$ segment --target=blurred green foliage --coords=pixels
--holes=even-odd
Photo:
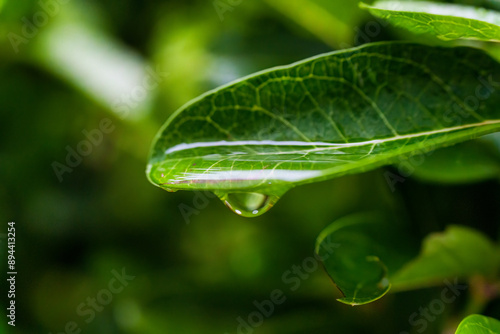
[[[331,222],[347,213],[374,209],[390,211],[403,217],[413,238],[407,242],[416,245],[430,232],[443,230],[449,224],[469,225],[498,240],[500,189],[495,179],[472,184],[446,185],[427,183],[409,177],[392,192],[381,170],[292,189],[267,215],[251,220],[234,215],[217,200],[191,192],[166,193],[148,183],[144,174],[150,144],[159,127],[176,108],[209,89],[255,71],[285,64],[337,48],[405,36],[405,32],[380,24],[380,32],[372,37],[366,34],[370,22],[376,22],[353,1],[302,0],[303,8],[275,0],[243,1],[220,16],[211,1],[61,0],[23,1],[5,0],[0,8],[0,171],[0,232],[6,231],[8,221],[16,221],[17,280],[16,285],[16,327],[7,327],[5,315],[0,323],[0,333],[61,333],[72,322],[85,333],[237,333],[239,316],[246,320],[257,309],[254,303],[269,299],[273,290],[282,290],[286,298],[254,333],[397,333],[412,330],[408,317],[441,293],[439,288],[395,294],[358,309],[335,302],[339,294],[321,268],[307,274],[295,291],[281,276],[313,254],[316,235]],[[65,164],[69,150],[77,150],[87,138],[83,132],[98,129],[103,119],[110,119],[114,129],[88,148],[81,161],[58,177],[53,162]],[[135,278],[110,300],[104,298],[115,275],[123,269]],[[447,314],[455,313],[468,299],[464,294],[427,328],[427,333],[437,333]],[[151,70],[165,73],[151,90],[144,85],[144,78],[152,78]],[[500,302],[492,302],[483,314],[499,317]],[[92,319],[87,297],[107,302],[96,306]],[[1,273],[5,273],[5,239],[2,239]],[[178,206],[185,204],[193,209],[187,220]],[[490,8],[495,4],[488,1],[473,2]],[[6,291],[6,281],[2,278],[1,291]],[[9,300],[2,294],[4,309]]]

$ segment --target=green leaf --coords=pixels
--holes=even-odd
[[[500,130],[500,95],[497,91],[499,84],[495,80],[500,77],[500,65],[481,50],[470,48],[445,48],[403,43],[377,43],[349,50],[325,54],[287,66],[271,69],[242,79],[205,94],[182,107],[167,121],[155,138],[147,170],[147,176],[152,183],[167,190],[212,190],[235,212],[244,216],[257,216],[268,210],[285,192],[294,186],[365,171],[394,162],[395,157],[417,151],[424,152]]]
[[[496,319],[488,317],[481,315],[475,314],[467,317],[460,323],[457,329],[456,334],[491,334],[500,333],[500,321]]]
[[[446,278],[463,278],[478,275],[486,277],[491,277],[497,274],[500,263],[498,248],[483,234],[473,229],[462,226],[450,226],[444,232],[431,234],[424,241],[420,255],[402,268],[390,279],[396,290],[406,290],[442,284]]]
[[[374,15],[382,18],[397,26],[405,28],[415,33],[429,33],[434,35],[443,40],[466,39],[471,39],[487,41],[500,41],[500,14],[494,11],[463,5],[434,3],[427,1],[376,1],[372,6],[360,2],[360,6],[367,9]]]
[[[337,300],[348,305],[360,305],[372,302],[384,296],[389,290],[391,286],[388,277],[389,267],[397,266],[400,252],[394,247],[388,247],[392,243],[387,239],[391,226],[387,220],[378,215],[365,213],[350,215],[339,219],[322,231],[316,242],[316,253],[322,261],[327,272],[344,297]],[[333,252],[331,245],[337,245]],[[397,242],[397,236],[393,241]]]
[[[500,153],[492,144],[478,140],[464,143],[413,157],[406,162],[402,162],[401,168],[405,165],[415,168],[413,176],[424,181],[445,184],[449,183],[454,184],[463,184],[477,182],[489,179],[500,179]]]
[[[461,226],[451,226],[444,232],[431,234],[424,240],[421,253],[415,257],[408,242],[411,238],[408,231],[386,217],[379,215],[363,213],[347,216],[337,220],[321,232],[316,243],[316,253],[322,261],[329,276],[344,296],[338,301],[352,305],[359,305],[372,302],[384,296],[392,287],[394,292],[446,284],[447,279],[467,278],[476,275],[492,277],[497,273],[500,263],[499,251],[489,239],[475,230]],[[336,245],[334,252],[331,245]]]

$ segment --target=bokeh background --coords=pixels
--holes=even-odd
[[[1,290],[0,333],[128,333],[132,334],[177,333],[238,333],[238,316],[246,320],[256,309],[254,302],[269,299],[272,291],[280,288],[287,299],[258,327],[240,333],[385,333],[415,332],[407,318],[440,294],[440,288],[393,294],[365,307],[349,307],[335,301],[340,295],[321,268],[310,272],[294,292],[281,276],[313,254],[315,239],[322,229],[337,218],[363,210],[382,209],[403,217],[415,238],[407,242],[418,245],[424,236],[449,224],[471,225],[498,240],[500,215],[499,150],[496,137],[459,146],[448,160],[444,154],[431,159],[392,190],[383,174],[387,171],[399,172],[395,166],[293,189],[268,213],[252,220],[232,214],[218,199],[191,192],[168,193],[148,183],[145,176],[148,152],[154,136],[169,115],[183,104],[210,89],[256,71],[297,61],[320,53],[378,41],[409,38],[435,44],[439,42],[424,36],[416,37],[381,23],[359,8],[355,0],[186,0],[182,1],[94,0],[0,0],[0,233],[6,233],[7,221],[16,221],[16,327],[6,326],[6,234],[1,235]],[[91,310],[87,298],[105,297],[110,281],[122,270],[135,277],[103,304],[98,301],[92,317],[77,310]],[[464,294],[428,327],[425,333],[436,333],[448,315],[458,316],[467,298]],[[83,147],[86,133],[98,129],[103,121],[110,122],[110,130],[88,148]],[[73,161],[73,167],[55,172],[55,166],[67,165],[67,154],[79,147],[89,154]],[[435,182],[456,169],[458,183]],[[493,1],[456,1],[491,8],[499,5]],[[484,313],[499,316],[500,305],[493,303]],[[465,169],[474,175],[462,178]]]

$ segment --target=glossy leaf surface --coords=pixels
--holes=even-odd
[[[500,65],[481,50],[470,48],[443,48],[404,43],[381,43],[319,56],[287,66],[271,69],[245,78],[205,94],[182,107],[168,120],[155,139],[147,171],[147,175],[152,183],[168,190],[212,190],[236,212],[245,216],[257,216],[268,210],[287,190],[294,186],[369,170],[392,162],[395,157],[415,151],[427,151],[500,130],[500,95],[497,91],[499,85],[495,80],[500,77]],[[254,206],[257,195],[250,195],[252,205],[235,210],[230,200],[235,192],[237,198],[245,198],[247,193],[262,194],[261,207]]]

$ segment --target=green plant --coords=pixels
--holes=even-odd
[[[476,155],[462,171],[454,166],[455,147],[433,153],[436,149],[455,144],[500,130],[500,112],[497,108],[500,102],[500,63],[485,50],[496,51],[494,43],[500,40],[500,14],[471,7],[424,2],[378,1],[372,5],[360,4],[374,15],[415,33],[433,35],[445,41],[478,40],[475,46],[434,46],[404,42],[382,42],[317,56],[291,65],[275,68],[249,76],[205,94],[182,107],[167,121],[155,139],[146,174],[152,183],[169,191],[184,190],[212,190],[234,213],[253,218],[266,212],[290,189],[295,186],[368,170],[402,161],[419,166],[411,160],[433,154],[429,160],[446,157],[440,162],[456,173],[451,181],[469,181],[498,176],[498,160],[488,158],[490,153],[473,148]],[[319,235],[316,247],[317,256],[322,259],[326,270],[344,296],[338,300],[346,304],[357,305],[373,302],[389,292],[414,289],[445,284],[452,291],[464,290],[458,280],[467,280],[469,284],[491,292],[483,294],[471,293],[473,302],[467,313],[479,312],[500,290],[499,272],[500,260],[499,246],[474,229],[451,225],[444,232],[432,234],[425,239],[420,254],[404,242],[407,230],[398,217],[383,213],[361,213],[338,219]],[[498,331],[498,321],[478,315],[464,318],[456,333],[490,333]],[[391,187],[405,179],[388,171],[385,178]],[[341,246],[332,254],[322,254],[324,243],[334,243]],[[485,161],[486,168],[471,169],[474,160]],[[417,175],[432,175],[432,170],[417,169]]]

